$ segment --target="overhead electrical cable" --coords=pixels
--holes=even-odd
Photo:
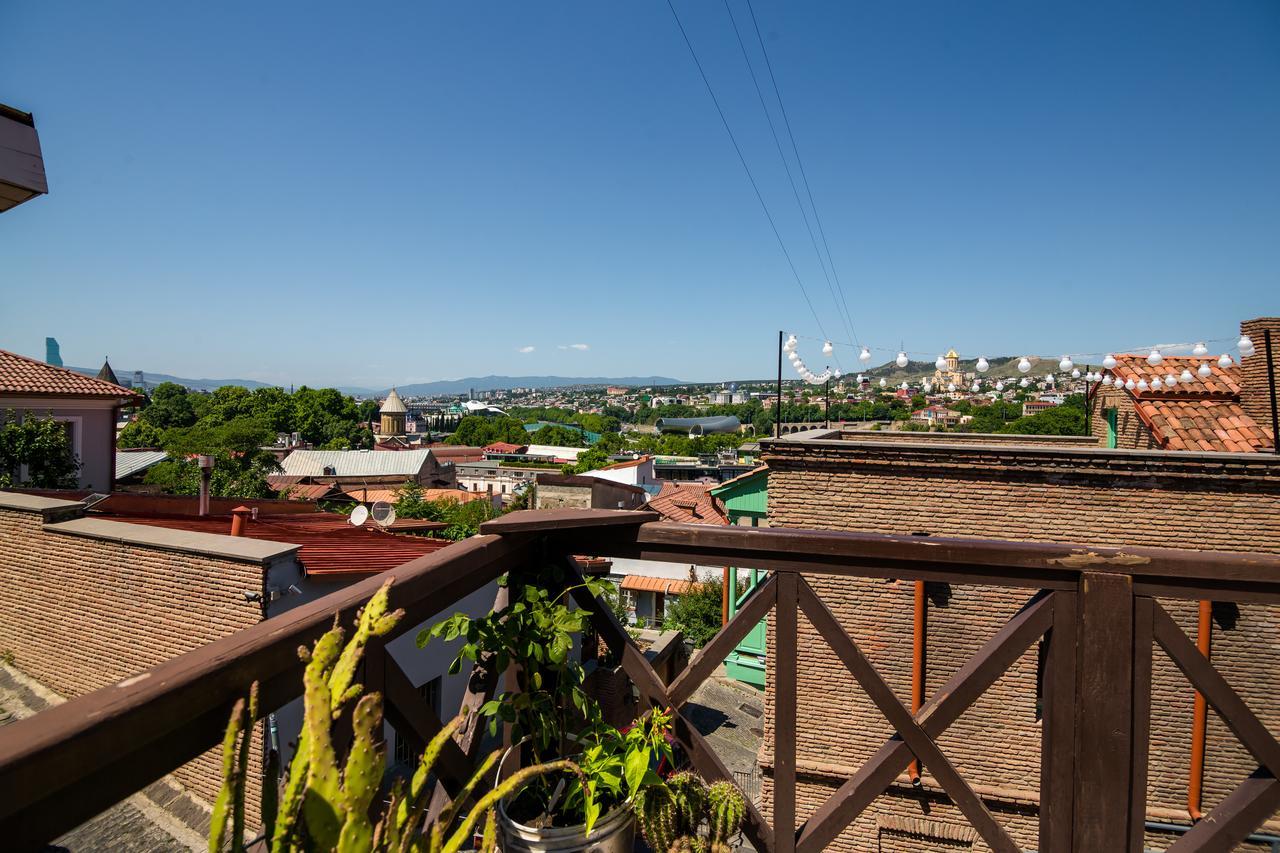
[[[848,307],[846,295],[830,250],[824,227],[821,220],[803,164],[771,61],[764,43],[751,1],[745,0],[749,11],[757,38],[779,106],[781,114],[810,204],[822,243],[836,283],[843,309],[851,330],[853,329],[852,317]],[[853,340],[859,340],[854,333]]]
[[[667,4],[704,84],[760,205],[806,303],[822,335],[827,336],[819,315],[812,302],[766,202],[754,177],[699,58],[671,0],[667,0]]]
[[[779,157],[782,163],[796,203],[801,213],[812,246],[828,286],[835,308],[847,335],[852,339],[857,338],[846,312],[841,313],[841,301],[837,294],[810,220],[808,213],[802,201],[787,157],[784,153],[771,113],[766,103],[756,74],[728,0],[723,0],[725,10],[729,18],[761,107],[764,113]]]

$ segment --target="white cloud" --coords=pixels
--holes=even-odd
[[[589,345],[584,343],[575,343],[568,346],[575,350],[584,351],[589,349]]]
[[[535,351],[535,347],[532,345],[527,345],[519,348],[517,351],[524,354],[530,353]]]

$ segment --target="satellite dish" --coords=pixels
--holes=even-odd
[[[385,527],[391,525],[396,519],[396,514],[394,508],[390,503],[383,501],[377,501],[372,505],[371,514],[374,521],[380,526]]]
[[[352,512],[349,520],[352,525],[359,527],[364,525],[369,516],[369,509],[363,505],[357,505]]]

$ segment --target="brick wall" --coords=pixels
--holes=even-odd
[[[43,511],[37,507],[18,508],[0,503],[0,576],[5,594],[0,595],[0,652],[11,656],[15,667],[68,699],[113,684],[199,646],[261,621],[260,605],[245,600],[244,592],[264,589],[262,564],[54,532],[58,525],[45,526],[51,505],[63,504],[62,513],[78,514],[75,504],[48,500]],[[210,751],[172,773],[180,782],[211,804],[221,785],[221,748]],[[261,753],[254,751],[247,803],[255,813],[260,794]]]
[[[1260,425],[1269,427],[1271,423],[1271,409],[1264,337],[1264,331],[1269,329],[1271,333],[1275,376],[1280,383],[1280,317],[1262,317],[1241,322],[1241,333],[1250,336],[1255,346],[1255,355],[1241,359],[1241,406]]]
[[[1179,454],[1068,449],[907,445],[866,442],[766,442],[771,526],[1045,541],[1280,552],[1280,460],[1255,454]],[[1024,848],[1035,849],[1040,727],[1036,712],[1037,646],[1033,647],[939,739],[939,745]],[[798,817],[803,820],[891,734],[891,729],[801,614],[798,650]],[[812,576],[808,579],[905,704],[910,696],[912,583]],[[1273,731],[1280,731],[1280,609],[1267,606],[1220,607],[1211,651],[1215,665]],[[925,695],[944,681],[1026,601],[1029,593],[989,587],[929,584]],[[1154,655],[1149,803],[1150,819],[1185,822],[1193,691],[1158,648]],[[833,845],[844,850],[901,849],[902,837],[912,837],[916,850],[961,850],[952,834],[968,824],[941,796],[925,768],[924,790],[914,791],[904,778]],[[1257,766],[1216,717],[1210,714],[1203,803],[1207,811]],[[766,802],[771,794],[772,690],[767,690],[763,756]],[[1184,630],[1195,637],[1195,601],[1162,601]],[[926,832],[904,836],[905,818],[930,822]],[[1148,838],[1152,850],[1167,847],[1170,836]]]
[[[1106,448],[1108,432],[1107,409],[1116,408],[1116,449],[1156,449],[1161,447],[1138,414],[1132,397],[1125,390],[1117,390],[1111,386],[1099,386],[1093,401],[1090,415],[1092,431],[1101,447]]]

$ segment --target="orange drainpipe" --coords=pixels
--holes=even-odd
[[[911,709],[913,716],[918,712],[923,703],[925,669],[924,665],[925,649],[925,630],[926,608],[925,585],[924,581],[916,580],[914,590],[913,637],[912,662]],[[918,758],[913,758],[908,771],[912,784],[917,786],[920,782],[921,768]]]
[[[230,536],[244,536],[244,531],[252,511],[249,507],[241,505],[232,510],[232,518]]]
[[[1187,806],[1191,820],[1196,821],[1202,819],[1201,805],[1202,783],[1204,766],[1207,724],[1207,703],[1203,694],[1196,690],[1194,702],[1194,710]],[[1199,603],[1197,649],[1206,659],[1210,659],[1211,647],[1212,617],[1212,602],[1202,599]]]

